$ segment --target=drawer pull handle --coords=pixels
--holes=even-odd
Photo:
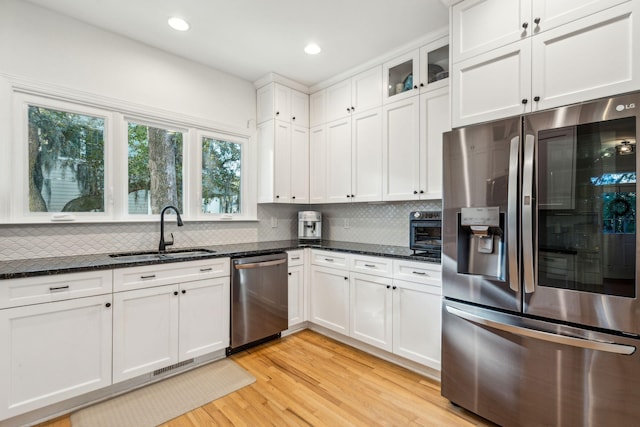
[[[413,274],[420,275],[427,275],[427,273],[426,272],[412,271]]]
[[[69,289],[69,285],[63,285],[65,286],[51,287],[49,288],[51,292],[61,291]]]
[[[202,272],[212,271],[214,269],[211,267],[207,268],[202,268],[201,267],[200,272]]]
[[[372,264],[364,264],[365,267],[374,268],[376,268],[376,265]]]
[[[154,274],[150,275],[144,276],[140,276],[141,279],[152,279],[156,277],[156,275]]]
[[[291,260],[299,260],[300,258],[300,256],[295,256],[297,257],[292,257]]]
[[[329,262],[333,262],[334,260],[330,258],[324,258],[325,261]]]

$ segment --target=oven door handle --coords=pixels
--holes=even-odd
[[[458,317],[490,328],[499,330],[516,335],[531,338],[548,342],[591,350],[595,350],[624,355],[632,355],[635,351],[637,347],[628,345],[609,342],[597,341],[581,338],[557,334],[549,332],[532,329],[500,322],[446,305],[445,305],[447,312]]]

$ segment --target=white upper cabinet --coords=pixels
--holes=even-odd
[[[421,94],[425,92],[442,88],[448,88],[450,67],[449,56],[449,37],[443,37],[425,46],[420,49],[420,76],[419,85]]]
[[[632,24],[640,12],[640,1],[603,0],[586,2],[571,1],[559,2],[539,0],[515,2],[503,0],[468,0],[453,7],[453,30],[452,39],[454,58],[452,69],[452,125],[456,127],[569,104],[636,90],[640,79],[640,44],[634,42],[640,38],[640,26]],[[519,12],[526,10],[528,15],[520,25],[521,35],[512,42],[513,38],[489,37],[496,25],[503,25],[495,5],[504,5],[505,22],[515,21],[513,8],[517,2]],[[487,27],[475,27],[472,22],[481,21]],[[494,41],[482,43],[483,33],[485,38]]]
[[[257,123],[260,124],[271,119],[276,119],[284,122],[309,127],[309,95],[290,88],[278,83],[270,83],[257,91]]]
[[[325,102],[325,112],[324,116],[327,122],[331,122],[348,116],[356,112],[360,112],[380,106],[382,102],[382,92],[381,94],[382,80],[381,67],[378,66],[329,87],[324,90]],[[318,124],[317,118],[311,118],[313,123]]]
[[[327,148],[326,139],[326,125],[320,125],[310,129],[309,144],[309,155],[310,159],[309,166],[309,202],[313,204],[322,203],[326,202],[326,177],[328,171],[326,165]]]
[[[399,101],[419,94],[419,85],[420,67],[419,50],[416,49],[387,62],[383,63],[383,87],[384,85],[383,99],[384,103]]]
[[[585,17],[629,0],[471,0],[467,0],[452,6],[452,26],[451,33],[453,49],[452,50],[453,62],[457,62],[540,33]]]
[[[326,123],[325,110],[326,112],[326,95],[324,89],[310,95],[309,99],[310,111],[310,122],[309,126],[312,128],[319,125]]]
[[[453,6],[451,12],[452,63],[456,63],[460,61],[514,42],[526,37],[528,31],[522,27],[523,23],[529,21],[531,10],[531,0],[467,0]]]

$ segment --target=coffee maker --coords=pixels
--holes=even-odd
[[[298,214],[298,238],[301,240],[321,240],[322,236],[322,216],[320,212],[314,211],[300,211]]]

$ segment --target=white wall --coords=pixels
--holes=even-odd
[[[52,84],[180,114],[217,122],[227,126],[247,130],[247,121],[255,119],[255,89],[252,83],[83,23],[22,1],[10,0],[0,0],[0,73]]]

